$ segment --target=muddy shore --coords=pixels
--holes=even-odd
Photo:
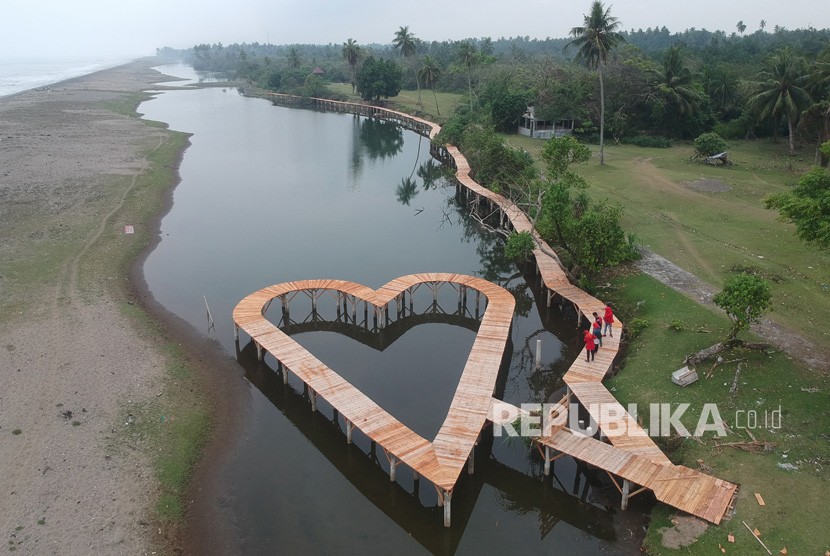
[[[154,61],[144,60],[0,99],[0,407],[0,533],[11,551],[26,554],[146,554],[187,548],[180,520],[160,521],[155,507],[161,489],[154,467],[154,437],[139,426],[142,418],[165,408],[202,403],[215,418],[205,460],[210,466],[197,466],[190,512],[210,515],[210,506],[200,505],[210,467],[221,464],[224,450],[237,422],[231,409],[245,393],[238,366],[216,346],[207,345],[189,326],[164,311],[147,294],[140,266],[158,240],[159,220],[169,208],[178,178],[175,166],[183,150],[164,126],[149,125],[130,114],[144,91],[164,78],[152,68]],[[180,359],[196,371],[190,388],[169,389],[170,345],[180,346]],[[147,177],[159,169],[159,152],[169,155],[161,184]],[[134,227],[136,234],[124,234],[128,224]]]

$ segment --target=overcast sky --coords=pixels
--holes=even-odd
[[[270,42],[276,44],[303,43],[341,43],[352,37],[361,44],[390,42],[395,30],[405,24],[422,40],[439,40],[489,36],[493,38],[528,35],[535,38],[565,37],[572,26],[580,25],[591,0],[433,0],[407,1],[379,0],[165,0],[0,0],[0,58],[71,56],[114,56],[154,54],[156,46],[183,48],[199,43]],[[747,27],[746,32],[754,32],[763,18],[769,32],[776,24],[787,28],[830,27],[830,11],[827,0],[796,0],[790,3],[777,0],[702,0],[682,2],[675,0],[616,0],[607,4],[626,30],[666,25],[672,32],[692,27],[732,32],[740,19]]]

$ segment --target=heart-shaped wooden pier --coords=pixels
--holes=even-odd
[[[486,422],[505,347],[509,338],[515,300],[507,290],[483,279],[459,274],[427,273],[399,277],[376,290],[352,282],[340,280],[309,280],[284,283],[264,288],[244,298],[233,311],[234,324],[250,335],[260,352],[267,351],[309,387],[313,401],[320,395],[345,419],[348,437],[354,426],[384,449],[393,471],[398,459],[445,492],[451,492]],[[461,376],[446,418],[434,439],[430,441],[415,433],[274,325],[263,315],[273,300],[280,299],[285,312],[290,297],[298,292],[312,292],[312,303],[316,304],[319,292],[329,292],[345,312],[356,313],[361,302],[366,315],[372,314],[381,328],[386,321],[390,304],[395,301],[399,312],[404,302],[422,284],[428,285],[436,296],[438,285],[449,284],[458,289],[460,302],[467,303],[467,290],[476,291],[476,306],[481,295],[486,298],[486,306],[477,335]]]

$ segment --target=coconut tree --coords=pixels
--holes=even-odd
[[[662,71],[654,70],[653,74],[657,77],[656,94],[675,115],[684,116],[689,116],[697,110],[701,95],[693,85],[694,75],[684,62],[681,49],[676,46],[671,46],[666,52],[663,60]]]
[[[478,53],[474,44],[468,41],[464,41],[459,44],[458,59],[466,66],[468,75],[468,84],[470,99],[470,109],[472,112],[473,106],[472,77],[472,67],[478,62]]]
[[[811,104],[812,100],[809,94],[803,87],[807,80],[805,73],[803,60],[796,56],[793,50],[788,47],[772,54],[767,61],[766,68],[757,75],[757,79],[748,102],[748,107],[756,114],[759,121],[772,117],[777,121],[782,116],[786,117],[788,125],[789,145],[790,154],[795,154],[793,137],[795,126],[799,114]]]
[[[742,20],[736,24],[736,28],[741,35],[743,35],[746,29],[746,25],[744,24]]]
[[[354,94],[356,85],[356,67],[362,53],[361,49],[354,39],[349,38],[343,45],[342,50],[342,55],[349,65],[351,70],[351,83]]]
[[[761,19],[759,25],[760,31],[763,32],[765,28],[767,23],[766,23],[765,19]]]
[[[414,34],[410,32],[408,26],[402,26],[395,34],[392,44],[399,52],[401,56],[407,60],[411,57],[416,55],[417,49],[417,39]],[[418,102],[423,110],[423,105],[421,100],[420,87],[420,83],[417,69],[413,65],[413,71],[415,75],[418,98]]]
[[[576,58],[584,63],[589,69],[596,70],[598,74],[600,87],[600,164],[604,164],[604,122],[605,110],[604,87],[602,73],[602,68],[607,62],[608,53],[615,47],[626,40],[618,31],[621,25],[618,18],[610,16],[610,7],[606,10],[601,2],[597,0],[592,3],[590,13],[584,16],[583,26],[572,28],[570,34],[573,38],[565,47],[573,46],[578,48]]]
[[[289,51],[287,61],[289,67],[295,69],[299,68],[301,64],[301,59],[298,51],[294,46]]]
[[[434,88],[435,83],[441,72],[439,67],[433,58],[429,55],[425,55],[422,61],[422,66],[419,71],[419,78],[424,81],[425,85],[431,89],[433,93],[436,105],[437,114],[440,115],[440,110]]]

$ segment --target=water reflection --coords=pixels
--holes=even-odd
[[[360,143],[370,160],[391,158],[398,154],[402,151],[404,143],[402,128],[394,123],[372,118],[363,118],[359,123],[359,135]]]
[[[356,438],[355,444],[347,445],[341,423],[321,404],[321,410],[312,414],[307,394],[298,392],[290,385],[283,385],[281,375],[266,363],[258,362],[254,344],[250,342],[235,353],[246,377],[364,497],[433,554],[454,554],[458,548],[483,489],[487,486],[494,489],[501,509],[520,515],[537,514],[539,538],[544,539],[557,523],[563,522],[587,532],[596,538],[609,541],[615,538],[611,515],[603,509],[575,499],[558,488],[552,479],[524,474],[497,460],[493,452],[493,437],[486,434],[478,447],[475,474],[462,474],[453,496],[453,527],[445,528],[442,524],[442,509],[435,504],[428,485],[421,486],[419,481],[407,482],[409,489],[399,482],[390,482],[382,460],[373,446]]]
[[[408,206],[413,198],[418,194],[417,182],[410,177],[401,178],[401,182],[396,189],[396,197],[399,203]]]

